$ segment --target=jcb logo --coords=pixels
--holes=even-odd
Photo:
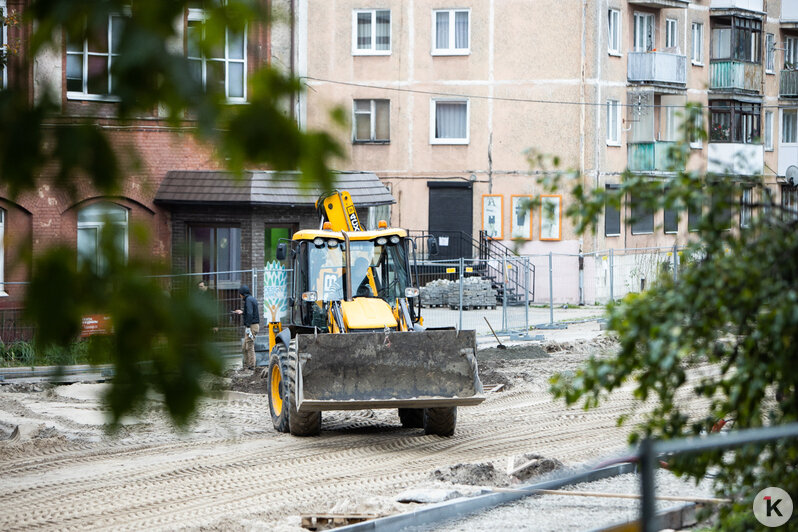
[[[793,507],[792,501],[788,493],[780,488],[774,487],[769,487],[760,491],[756,496],[753,503],[753,511],[757,520],[764,525],[770,527],[777,527],[787,522],[792,515]]]
[[[353,207],[353,209],[349,210],[349,215],[350,223],[354,231],[360,231],[361,229],[357,216],[356,212]]]

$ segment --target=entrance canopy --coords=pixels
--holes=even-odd
[[[169,171],[156,193],[155,202],[162,204],[225,205],[274,205],[294,207],[314,207],[315,202],[323,191],[315,187],[304,188],[299,184],[300,174],[296,172],[246,171],[241,178],[236,178],[231,172],[202,170],[200,171]],[[358,206],[368,207],[392,204],[396,202],[388,189],[380,180],[376,174],[367,172],[335,172],[335,187],[339,190],[347,190],[351,195],[354,203]]]

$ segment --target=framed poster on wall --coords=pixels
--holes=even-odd
[[[511,195],[511,210],[510,214],[511,222],[511,239],[532,240],[532,205],[531,207],[532,196],[526,195]]]
[[[503,221],[502,217],[503,211],[503,195],[492,195],[488,194],[482,196],[482,229],[488,238],[500,240],[503,239]]]
[[[540,220],[540,240],[547,241],[556,241],[561,240],[562,197],[559,195],[541,195]]]

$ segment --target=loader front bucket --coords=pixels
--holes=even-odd
[[[297,350],[299,362],[297,370],[297,404],[299,411],[346,410],[389,408],[421,408],[476,405],[485,399],[477,371],[475,331],[431,330],[419,332],[379,332],[313,335],[297,335]]]

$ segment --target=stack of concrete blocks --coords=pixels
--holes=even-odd
[[[428,307],[436,307],[448,305],[448,294],[452,285],[458,286],[455,282],[445,279],[438,279],[430,282],[420,288],[421,305]]]
[[[490,280],[476,277],[467,277],[463,279],[463,285],[462,304],[465,309],[495,307],[497,304],[497,290],[493,288]],[[460,304],[460,288],[458,282],[453,282],[449,287],[447,298],[447,303],[450,308],[459,308]]]

